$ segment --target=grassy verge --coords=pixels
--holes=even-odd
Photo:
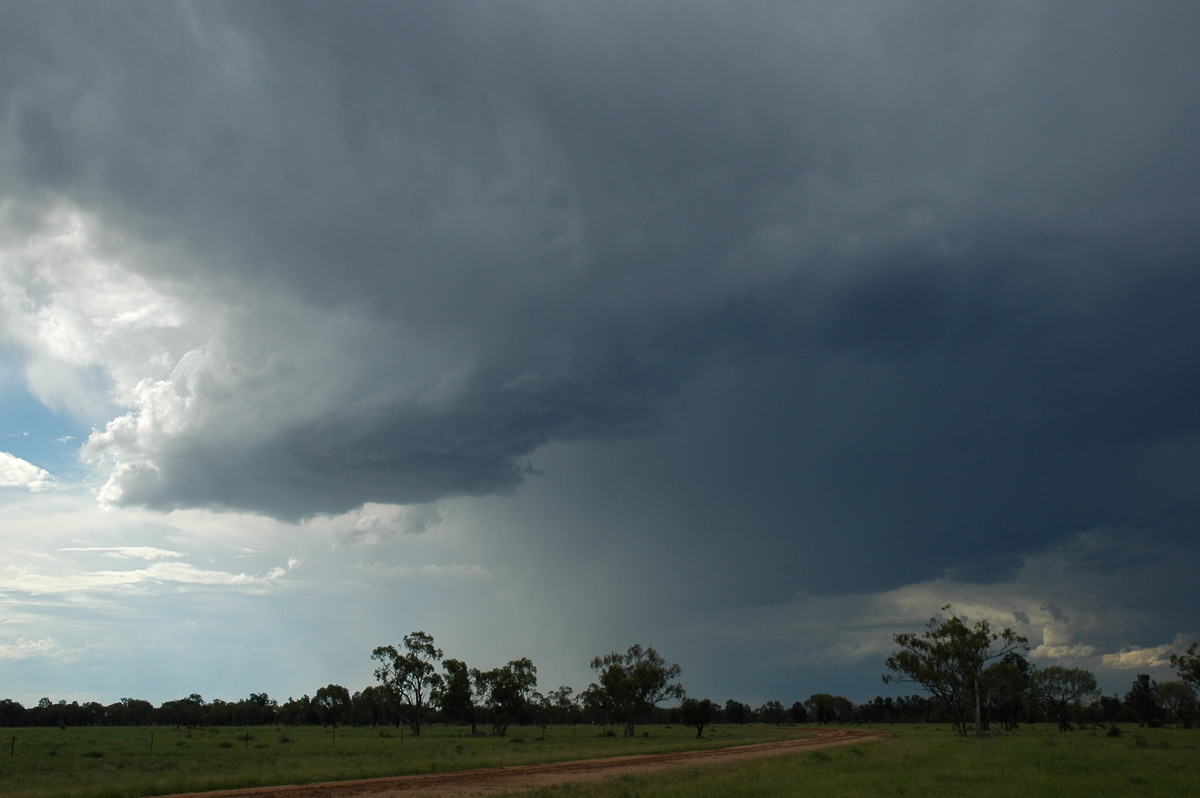
[[[897,734],[892,740],[743,762],[666,771],[648,777],[620,777],[591,785],[566,785],[520,793],[528,798],[735,798],[742,796],[811,796],[822,798],[858,798],[881,796],[920,796],[924,798],[982,798],[1048,796],[1059,798],[1104,798],[1200,794],[1200,730],[1142,729],[1128,726],[1121,737],[1107,737],[1104,732],[1085,730],[1062,734],[1050,727],[1032,726],[992,738],[956,737],[946,727],[884,726]]]
[[[582,727],[513,727],[506,738],[470,736],[464,728],[428,727],[419,739],[395,729],[341,728],[228,728],[178,729],[166,727],[105,728],[0,728],[0,794],[8,798],[125,798],[179,792],[389,776],[725,746],[799,736],[812,732],[729,726],[710,731],[705,740],[696,740],[694,730],[678,727],[638,727],[639,736],[631,738],[600,736],[598,728]]]

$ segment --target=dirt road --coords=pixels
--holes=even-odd
[[[814,737],[709,750],[642,755],[442,773],[337,782],[217,791],[172,796],[176,798],[443,798],[449,796],[479,796],[544,787],[566,782],[589,782],[620,775],[633,774],[642,775],[669,768],[744,760],[749,758],[784,754],[883,739],[890,736],[882,732],[839,729],[821,731]]]

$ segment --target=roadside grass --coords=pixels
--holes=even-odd
[[[924,798],[985,798],[1043,796],[1059,798],[1113,798],[1129,796],[1200,796],[1200,730],[1150,729],[1126,726],[1121,737],[1107,737],[1104,730],[1061,733],[1053,726],[1025,726],[1013,732],[982,738],[956,736],[945,726],[873,726],[896,734],[891,740],[739,762],[665,771],[646,776],[623,776],[591,784],[565,785],[517,793],[528,798],[743,798],[767,796],[812,796],[816,798],[863,798],[881,796],[920,796]]]
[[[598,727],[511,727],[507,737],[471,737],[466,728],[427,726],[419,738],[396,728],[240,727],[175,728],[158,727],[0,728],[0,795],[10,798],[132,798],[183,792],[392,776],[647,753],[713,748],[803,736],[814,733],[804,728],[782,730],[751,726],[725,726],[708,730],[704,740],[696,740],[694,730],[685,727],[639,726],[636,737],[604,736]]]

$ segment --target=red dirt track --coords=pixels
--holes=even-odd
[[[171,798],[351,798],[359,796],[370,798],[443,798],[450,796],[492,795],[510,791],[534,789],[569,782],[591,782],[614,776],[633,774],[642,775],[669,768],[738,761],[758,757],[785,754],[884,739],[891,735],[881,732],[839,729],[819,731],[817,736],[709,750],[640,755],[452,772],[348,781],[240,789],[175,795]]]

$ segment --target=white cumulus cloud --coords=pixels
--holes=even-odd
[[[1128,670],[1166,666],[1169,661],[1169,656],[1172,652],[1171,646],[1167,644],[1143,648],[1128,648],[1115,653],[1103,655],[1101,659],[1104,667],[1120,670]]]
[[[24,358],[23,375],[30,392],[47,405],[96,424],[110,416],[113,402],[129,402],[128,391],[145,375],[162,372],[164,353],[175,351],[191,336],[188,329],[207,314],[195,299],[186,304],[164,287],[127,268],[117,253],[133,258],[136,247],[97,240],[99,224],[83,212],[64,203],[42,213],[18,217],[12,205],[0,204],[0,338],[16,346]]]
[[[52,486],[55,481],[53,476],[47,471],[23,459],[6,452],[0,452],[0,487],[12,487],[23,488],[35,492],[45,490]]]

